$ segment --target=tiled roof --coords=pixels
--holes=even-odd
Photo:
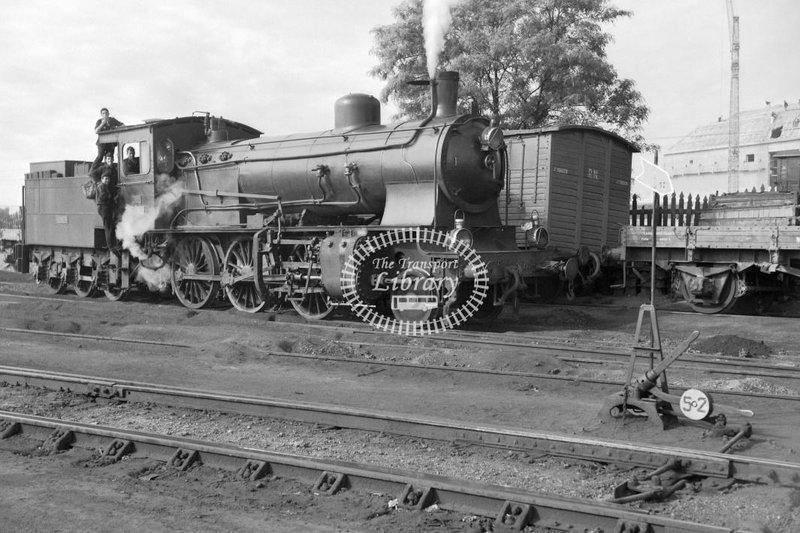
[[[739,115],[740,145],[764,144],[774,142],[792,140],[800,140],[800,103],[785,105],[773,105],[757,110],[741,111]],[[697,128],[664,152],[665,155],[689,151],[728,148],[728,132],[729,124],[728,120],[722,120],[717,122]],[[782,127],[780,134],[777,138],[772,136],[775,130]]]

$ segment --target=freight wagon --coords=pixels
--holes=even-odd
[[[683,299],[697,312],[712,314],[730,310],[739,302],[754,304],[756,311],[762,310],[777,296],[787,296],[795,293],[800,281],[800,199],[797,191],[753,191],[712,196],[701,205],[699,198],[690,198],[685,206],[683,197],[662,198],[657,203],[655,229],[650,218],[631,217],[634,224],[623,228],[618,257],[624,264],[626,277],[633,273],[633,280],[644,280],[649,270],[655,242],[656,281],[665,292],[669,291]]]

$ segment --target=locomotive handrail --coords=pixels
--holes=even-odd
[[[243,205],[239,204],[212,206],[205,205],[202,207],[195,207],[182,209],[175,213],[170,221],[170,228],[174,230],[176,220],[185,214],[190,212],[209,211],[249,210],[253,211],[283,205],[279,202],[268,202],[270,203],[247,204]],[[247,224],[241,224],[237,226],[245,227]],[[219,225],[214,227],[219,229]]]
[[[428,129],[434,130],[442,126],[438,124],[430,126],[424,125],[424,120],[420,125],[407,127],[398,127],[390,131],[386,129],[370,131],[354,132],[336,132],[336,130],[325,130],[316,135],[312,136],[272,139],[237,139],[231,142],[232,146],[244,143],[254,146],[258,145],[279,144],[290,142],[295,142],[315,140],[325,137],[353,137],[383,135],[390,133],[419,132]]]
[[[250,194],[246,194],[230,192],[225,191],[221,192],[217,189],[212,192],[207,190],[184,190],[182,194],[187,194],[207,196],[226,197],[251,198],[268,200],[280,202],[281,197],[276,195]]]
[[[388,148],[401,149],[408,146],[414,142],[416,135],[407,141],[398,144],[384,145],[353,149],[349,148],[334,151],[310,154],[316,158],[329,157],[346,154],[366,153],[380,151],[384,151]],[[186,166],[180,168],[187,169],[209,168],[237,164],[243,162],[259,162],[286,161],[310,158],[308,153],[290,156],[255,158],[249,158],[241,160],[230,160],[225,162],[213,163],[200,166]],[[311,137],[253,142],[249,142],[251,146],[279,143],[284,144],[288,142],[314,140],[318,139],[322,136]],[[455,126],[455,122],[431,126],[392,130],[390,133],[409,131],[420,132],[427,129],[436,130],[448,126]],[[348,134],[345,136],[387,134],[386,130],[379,132],[366,132],[358,134]],[[482,119],[484,117],[468,116],[466,120],[457,125],[463,125],[473,121]],[[249,139],[241,142],[253,141]],[[342,136],[334,134],[329,136]]]
[[[139,181],[129,182],[123,183],[121,182],[116,185],[119,187],[124,187],[138,185],[150,184],[154,183],[154,179],[147,179],[149,180]]]

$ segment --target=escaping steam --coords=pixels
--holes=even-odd
[[[148,256],[141,247],[137,239],[147,232],[155,228],[156,220],[164,214],[171,213],[177,201],[183,196],[183,184],[168,175],[158,175],[156,179],[156,201],[153,207],[138,205],[126,205],[123,215],[116,228],[116,235],[123,247],[140,260],[147,260]],[[138,269],[140,279],[148,284],[151,289],[162,289],[168,285],[170,276],[169,268],[165,266],[156,270],[144,268]]]
[[[434,79],[440,53],[443,51],[446,34],[449,28],[451,21],[451,8],[461,0],[425,0],[423,8],[423,26],[428,72],[430,79]]]

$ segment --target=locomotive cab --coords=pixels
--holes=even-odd
[[[171,219],[174,214],[186,209],[187,200],[181,194],[169,199],[169,205],[158,201],[162,196],[177,187],[190,189],[192,184],[187,184],[187,178],[175,164],[180,153],[219,139],[223,135],[228,140],[244,140],[258,137],[262,132],[248,126],[234,122],[220,119],[216,120],[214,129],[209,126],[209,116],[184,117],[167,120],[147,120],[142,124],[122,127],[104,132],[100,136],[100,142],[116,144],[118,153],[120,202],[124,203],[126,209],[138,209],[149,212],[154,210],[158,213],[153,226],[145,229],[152,230],[168,230],[172,225]],[[131,148],[138,164],[134,166],[125,162]]]

